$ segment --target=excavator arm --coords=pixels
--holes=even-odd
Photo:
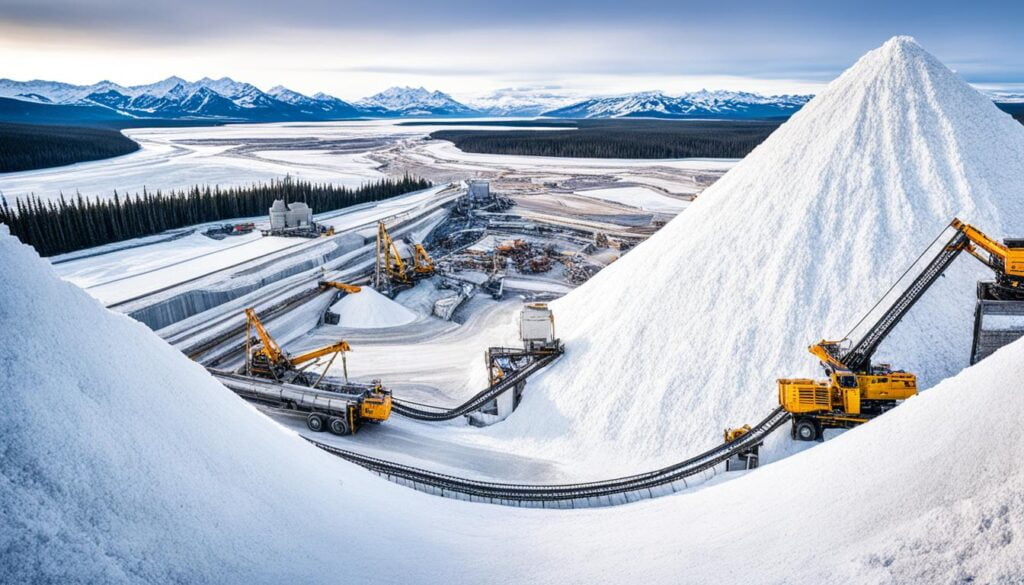
[[[828,370],[833,371],[846,371],[850,368],[838,358],[841,341],[831,341],[823,339],[816,344],[809,347],[808,351],[817,357]]]
[[[247,327],[251,327],[255,329],[261,341],[262,345],[259,351],[265,355],[271,362],[275,363],[281,360],[283,353],[279,346],[266,330],[253,308],[246,308],[245,312],[247,319]]]
[[[352,350],[346,341],[339,341],[337,343],[310,351],[291,358],[287,361],[293,366],[297,366],[308,361],[316,359],[323,356],[341,352],[347,352]]]
[[[952,227],[966,236],[972,245],[985,251],[990,257],[986,258],[971,247],[967,248],[969,252],[995,271],[1017,279],[1024,278],[1024,248],[1011,248],[993,239],[980,230],[955,218],[951,223]]]
[[[361,287],[356,285],[352,285],[335,281],[319,281],[318,284],[322,289],[331,288],[335,288],[349,294],[354,294],[361,291]]]
[[[384,264],[389,276],[396,277],[401,279],[406,277],[406,268],[395,243],[388,233],[383,220],[378,225],[378,255],[383,256]]]

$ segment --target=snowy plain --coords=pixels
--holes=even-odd
[[[385,176],[378,169],[380,163],[368,155],[375,150],[392,146],[402,140],[420,138],[445,127],[442,121],[434,125],[403,126],[398,120],[307,123],[237,124],[220,126],[134,129],[124,130],[125,134],[140,144],[141,150],[120,157],[47,169],[0,174],[0,192],[10,200],[32,194],[47,199],[57,199],[62,193],[69,198],[78,193],[88,197],[111,198],[114,192],[139,194],[144,187],[151,191],[181,189],[196,185],[240,186],[289,176],[299,179],[354,187]],[[459,126],[463,129],[503,129],[499,126]]]

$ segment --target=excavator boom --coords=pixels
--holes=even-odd
[[[838,353],[841,341],[836,341],[822,340],[816,344],[809,347],[808,351],[819,359],[824,364],[832,370],[849,370],[848,366],[837,358]]]
[[[316,359],[323,356],[339,352],[347,352],[352,350],[346,341],[339,341],[337,343],[310,351],[291,358],[287,361],[293,366],[297,366],[308,361]]]
[[[353,285],[335,281],[324,281],[319,281],[318,285],[324,289],[333,287],[349,294],[354,294],[361,291],[361,286]]]
[[[272,362],[277,362],[283,357],[283,353],[278,345],[266,330],[253,308],[246,308],[245,312],[247,319],[247,325],[254,328],[261,341],[262,345],[260,351]]]
[[[998,272],[1002,272],[1011,277],[1024,278],[1024,248],[1011,248],[993,239],[977,228],[958,219],[954,219],[951,223],[952,227],[966,236],[971,243],[988,253],[991,257],[988,261],[972,251],[974,255]]]

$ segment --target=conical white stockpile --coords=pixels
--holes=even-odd
[[[1024,128],[908,37],[895,37],[859,60],[657,234],[553,306],[567,355],[531,382],[518,413],[490,432],[503,437],[527,437],[522,446],[542,456],[580,463],[581,469],[647,469],[655,462],[670,462],[720,440],[723,427],[756,422],[777,405],[775,380],[779,377],[818,376],[821,372],[806,346],[820,339],[843,337],[955,215],[997,236],[1024,236]],[[918,374],[925,388],[968,365],[976,281],[990,273],[964,254],[883,344],[876,357]]]

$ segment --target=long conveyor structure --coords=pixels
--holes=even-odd
[[[397,399],[393,399],[392,408],[393,412],[412,419],[423,421],[445,421],[454,419],[477,411],[500,395],[515,388],[519,384],[525,381],[529,376],[548,365],[564,352],[560,345],[554,349],[542,352],[535,352],[521,351],[521,355],[534,358],[525,366],[515,370],[461,404],[451,408],[423,405],[417,405]]]
[[[747,433],[734,441],[726,442],[700,454],[675,464],[649,472],[607,480],[570,484],[521,484],[490,482],[452,476],[363,455],[306,437],[308,441],[325,451],[363,467],[394,482],[432,494],[459,499],[522,507],[570,508],[616,505],[670,494],[688,487],[687,478],[701,474],[714,476],[716,467],[735,455],[748,451],[760,444],[772,433],[788,421],[791,416],[780,407],[774,410]]]

